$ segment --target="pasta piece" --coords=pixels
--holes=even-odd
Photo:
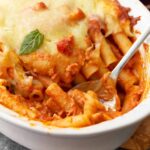
[[[15,88],[16,86],[15,91],[16,93],[20,94],[25,97],[28,98],[30,92],[31,92],[30,90],[32,86],[33,81],[33,77],[31,76],[29,76],[27,77],[22,67],[23,66],[21,66],[18,64],[17,64],[14,70],[14,74]]]
[[[143,80],[143,70],[144,66],[142,64],[144,63],[139,53],[136,53],[136,54],[133,59],[132,62],[132,66],[131,66],[133,70],[133,72],[137,77],[140,81]]]
[[[116,103],[116,111],[120,111],[121,109],[121,105],[120,96],[119,98],[118,94],[115,95]]]
[[[127,36],[132,37],[134,36],[133,31],[134,24],[135,26],[137,23],[140,19],[140,17],[135,18],[135,17],[129,15],[129,13],[131,10],[130,8],[122,6],[118,1],[113,1],[118,5],[116,5],[118,17],[120,21],[121,26],[123,30]]]
[[[106,65],[107,66],[108,66],[113,63],[116,62],[117,59],[116,58],[112,52],[111,49],[102,33],[101,34],[100,28],[101,30],[101,25],[100,18],[97,16],[92,16],[89,20],[89,26],[88,33],[91,39],[94,43],[95,44],[95,48],[98,52],[98,55],[96,56],[100,57],[101,54],[101,56],[104,61]]]
[[[83,109],[86,99],[83,92],[79,90],[75,89],[74,90],[70,90],[68,93],[69,97],[73,99],[78,105],[82,110],[83,113]]]
[[[79,116],[68,117],[64,119],[54,120],[50,122],[47,122],[48,126],[49,125],[65,128],[72,127],[77,127],[75,128],[82,127],[83,127],[91,125],[91,122],[87,115],[77,115]]]
[[[47,88],[46,93],[46,94],[54,99],[61,107],[62,108],[63,108],[65,112],[69,112],[70,110],[71,105],[70,104],[70,100],[66,93],[55,83],[53,83]]]
[[[48,87],[52,82],[53,81],[49,78],[51,77],[38,75],[37,79],[39,79],[39,80],[42,84],[44,87],[48,88]]]
[[[109,72],[109,70],[104,63],[100,57],[99,59],[99,68],[98,72],[101,78],[105,73]]]
[[[76,111],[75,109],[79,109],[80,112],[80,108],[75,103],[67,94],[67,93],[62,90],[56,83],[53,83],[47,88],[46,93],[47,95],[51,97],[55,102],[56,100],[56,104],[57,102],[58,104],[63,110],[66,114],[67,115],[74,115],[71,113],[74,113],[74,109]]]
[[[42,101],[44,97],[44,96],[41,89],[37,90],[38,89],[34,89],[29,95],[29,98],[34,101]]]
[[[99,70],[99,66],[100,56],[100,45],[98,44],[96,44],[96,48],[88,53],[88,59],[84,66],[82,67],[82,71],[86,78],[88,79],[95,73]]]
[[[105,63],[107,67],[112,64],[118,61],[117,60],[117,59],[113,53],[110,46],[109,45],[105,38],[103,38],[101,45],[101,51],[100,49],[101,53],[101,56],[104,61],[104,63]]]
[[[98,71],[99,67],[100,50],[101,46],[102,37],[103,37],[100,31],[100,20],[98,16],[92,16],[89,18],[88,27],[88,33],[89,39],[90,39],[92,43],[93,41],[93,46],[91,50],[87,51],[86,54],[87,60],[84,66],[83,67],[82,71],[86,78],[88,79],[94,74]]]
[[[87,100],[84,106],[84,114],[88,116],[90,119],[92,124],[94,124],[108,120],[112,119],[110,117],[106,115],[105,111],[105,107],[103,105],[99,100],[98,102],[98,98],[97,96],[94,92],[90,91],[88,91],[86,95],[85,93],[86,100]]]
[[[94,50],[90,51],[87,55],[89,56],[87,56],[88,58],[83,67],[82,66],[82,71],[85,76],[87,79],[91,77],[89,76],[91,76],[98,71],[99,67],[100,55],[100,46],[98,43],[97,46]]]
[[[140,55],[138,51],[128,62],[124,68],[130,69],[134,70],[134,65],[136,62],[137,64],[139,60],[140,63],[141,59],[141,58],[137,56]],[[138,58],[137,59],[137,57],[138,57]],[[137,60],[138,60],[138,61],[137,62]]]
[[[86,101],[84,107],[84,113],[88,115],[90,115],[97,112],[99,110],[100,110],[104,111],[105,109],[105,108],[102,103],[98,101],[98,97],[97,96],[94,92],[90,91],[88,91],[87,94],[85,94]]]
[[[108,101],[114,97],[112,96],[117,94],[117,93],[115,85],[115,82],[109,77],[110,73],[105,73],[107,74],[104,74],[102,78],[101,78],[99,82],[99,86],[98,90],[95,91],[98,96],[99,99],[103,100]]]
[[[29,55],[23,55],[20,57],[23,62],[23,66],[28,70],[30,70],[34,72],[34,73],[38,73],[40,75],[50,75],[50,77],[52,72],[53,74],[53,69],[54,71],[56,61],[55,60],[51,55],[40,53],[33,53]]]
[[[15,87],[16,93],[18,93],[24,96],[24,97],[28,97],[28,92],[29,94],[32,84],[33,78],[31,76],[27,76],[21,64],[21,60],[20,62],[19,58],[15,52],[8,47],[4,46],[3,47],[3,52],[1,53],[2,57],[2,59],[0,56],[0,60],[1,66],[0,71],[2,71],[2,73],[0,73],[1,78],[6,79],[10,82],[10,84],[14,85]]]
[[[35,79],[33,79],[32,87],[35,89],[43,91],[43,85],[39,80]]]
[[[31,119],[36,119],[36,118],[38,114],[39,113],[35,110],[37,109],[30,109],[28,106],[28,105],[24,99],[20,96],[10,94],[4,86],[0,86],[0,93],[4,93],[2,94],[0,94],[0,104],[1,104],[9,108],[22,115],[25,116],[29,117]]]
[[[106,118],[105,108],[101,102],[99,101],[97,96],[94,92],[90,91],[88,91],[86,95],[85,93],[86,100],[87,100],[84,106],[84,114],[88,115],[91,119],[90,120],[92,121],[92,125],[93,124],[104,121],[105,120],[110,120],[111,118],[107,116]]]
[[[131,110],[136,106],[139,104],[140,96],[141,98],[141,93],[143,92],[143,88],[142,88],[139,86],[131,86],[129,90],[128,89],[128,93],[125,97],[122,109],[122,112],[125,113]]]
[[[89,79],[90,81],[95,80],[101,79],[100,78],[100,74],[99,76],[98,70],[96,73],[92,75]]]
[[[130,37],[133,37],[134,35],[133,30],[132,32],[131,21],[129,19],[127,20],[126,21],[122,23],[122,28],[126,35]]]
[[[112,51],[119,61],[122,57],[122,54],[121,54],[119,49],[112,43],[114,42],[108,41],[108,43],[110,46]]]
[[[48,108],[51,112],[53,114],[57,114],[58,116],[62,116],[63,114],[63,108],[61,108],[61,106],[57,103],[58,102],[52,99],[54,98],[48,98],[48,99],[44,101],[44,106],[48,107]]]
[[[7,84],[7,80],[1,79],[0,80],[0,86],[6,86]]]
[[[114,111],[110,110],[107,112],[105,113],[111,117],[111,118],[115,118],[121,116],[122,114],[122,112],[118,111]]]
[[[139,81],[137,77],[132,73],[130,69],[123,69],[120,74],[118,78],[118,82],[121,87],[127,92],[130,88],[132,86],[138,84]]]
[[[99,67],[98,63],[93,61],[91,61],[87,63],[83,66],[82,71],[85,76],[87,79],[91,77],[89,76],[91,76],[96,72],[98,71]]]
[[[80,73],[78,73],[75,78],[74,81],[75,84],[79,84],[83,82],[86,82],[86,80],[82,74]]]
[[[97,113],[99,112],[97,111],[104,111],[105,109],[103,105],[99,102],[97,97],[95,93],[90,91],[85,94],[86,101],[84,107],[84,111],[82,115],[80,115],[68,117],[64,119],[54,120],[48,123],[50,124],[50,125],[62,127],[66,128],[69,127],[82,127],[94,124],[95,123],[96,123],[100,122],[105,121],[106,118],[102,112]]]
[[[10,78],[9,75],[9,71],[8,71],[11,67],[11,70],[14,66],[13,64],[17,62],[18,62],[18,58],[17,60],[15,56],[14,58],[13,55],[14,52],[11,52],[10,48],[1,43],[0,42],[0,47],[2,50],[0,52],[0,65],[1,63],[0,70],[0,77],[4,79],[6,79]],[[11,55],[12,53],[12,56],[9,55]]]
[[[128,51],[132,45],[132,43],[128,38],[123,32],[121,32],[119,33],[113,34],[113,38],[115,42],[116,43],[123,54],[126,54],[127,50]]]

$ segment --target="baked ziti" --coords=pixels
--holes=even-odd
[[[6,107],[29,119],[39,121],[45,124],[58,127],[82,127],[95,124],[115,118],[129,111],[139,104],[144,87],[143,80],[143,61],[139,52],[133,57],[122,71],[119,76],[116,89],[117,91],[116,112],[110,109],[106,109],[103,102],[99,101],[99,97],[103,96],[105,90],[97,95],[94,91],[83,92],[76,89],[72,91],[72,87],[83,82],[92,80],[103,79],[116,65],[132,45],[135,40],[134,26],[140,18],[136,18],[129,15],[130,9],[124,7],[116,0],[31,0],[0,0],[0,89],[0,103]],[[111,90],[111,86],[107,88]]]

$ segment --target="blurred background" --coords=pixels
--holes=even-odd
[[[142,3],[147,6],[147,7],[150,11],[150,0],[141,0]]]

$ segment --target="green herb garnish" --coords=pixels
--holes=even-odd
[[[25,37],[21,46],[19,53],[21,55],[29,54],[35,51],[39,48],[40,48],[40,47],[43,43],[44,39],[44,35],[40,33],[38,29],[35,30],[31,32],[27,35]]]

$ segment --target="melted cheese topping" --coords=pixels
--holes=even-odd
[[[47,5],[48,9],[43,11],[36,11],[32,8],[40,1],[38,0],[31,0],[33,1],[27,0],[0,0],[0,8],[1,12],[0,17],[0,40],[14,49],[18,51],[25,36],[33,30],[38,29],[45,35],[45,41],[43,46],[41,49],[45,51],[49,52],[54,55],[57,51],[56,47],[56,43],[58,40],[71,35],[74,35],[76,42],[76,46],[79,48],[86,49],[85,37],[87,33],[87,17],[81,21],[75,24],[70,25],[67,20],[69,14],[77,8],[81,8],[86,15],[87,16],[97,14],[101,17],[102,21],[105,21],[108,29],[108,34],[119,31],[120,27],[117,19],[117,15],[115,7],[107,0],[103,1],[104,0],[89,0],[88,3],[84,0],[75,0],[77,1],[71,0],[45,0],[41,1]],[[113,28],[111,27],[113,23]],[[109,11],[109,15],[107,15],[108,13]]]

